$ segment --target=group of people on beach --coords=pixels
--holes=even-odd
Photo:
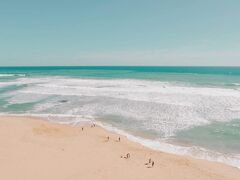
[[[122,155],[121,158],[129,159],[130,157],[130,153],[127,153],[126,156],[123,157]]]
[[[151,158],[149,158],[148,163],[145,163],[146,166],[147,164],[149,169],[150,168],[154,167],[155,163],[154,160],[153,162]],[[130,153],[127,153],[126,156],[123,157],[122,155],[121,158],[129,159],[130,157]],[[111,140],[110,139],[109,135],[108,137],[107,135],[107,141]],[[122,141],[121,140],[120,136],[119,138],[118,136],[118,142]]]
[[[153,162],[151,158],[150,157],[148,163],[145,163],[145,165],[148,165],[148,168],[154,167],[154,163],[155,165],[154,160]],[[150,165],[150,166],[149,167],[149,165]]]
[[[93,124],[92,123],[91,128],[96,127],[96,126],[97,125]],[[84,128],[84,127],[81,128],[83,132]]]
[[[154,167],[155,162],[151,160],[153,159],[149,158],[148,162],[144,164],[148,167],[146,168],[150,168]],[[122,155],[121,158],[129,159],[130,157],[130,153],[127,153],[126,156],[123,157]],[[91,128],[96,127],[96,126],[97,125],[93,124],[92,123]],[[119,136],[117,142],[121,142],[121,138]],[[108,137],[107,135],[107,141],[111,140],[110,139],[109,135]],[[83,126],[82,128],[82,132],[84,130]]]

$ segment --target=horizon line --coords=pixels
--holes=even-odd
[[[225,66],[221,65],[203,65],[155,65],[157,66],[149,65],[39,65],[41,66],[35,65],[17,65],[15,66],[0,66],[0,68],[11,68],[32,67],[240,67],[240,66],[228,65]]]

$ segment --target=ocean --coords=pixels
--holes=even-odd
[[[1,115],[35,116],[42,117],[55,122],[74,125],[93,122],[107,129],[127,136],[130,140],[135,141],[153,149],[172,153],[191,156],[197,158],[226,163],[233,166],[240,167],[240,67],[112,67],[0,67],[0,111]]]

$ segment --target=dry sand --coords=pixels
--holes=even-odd
[[[53,124],[46,121],[34,118],[24,117],[0,117],[0,180],[142,180],[140,179],[148,180],[187,179],[191,180],[204,179],[240,179],[240,170],[223,164],[194,159],[189,157],[181,156],[158,152],[148,149],[138,144],[128,141],[125,137],[121,137],[121,142],[117,142],[118,135],[106,131],[99,127],[90,128],[90,125],[85,126],[83,132],[81,127],[74,127],[65,125]],[[145,164],[150,157],[155,163],[154,168],[149,168]],[[120,157],[125,155],[130,152],[130,158],[126,159]],[[111,138],[107,142],[107,136]]]

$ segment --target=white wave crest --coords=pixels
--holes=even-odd
[[[16,76],[23,77],[27,76],[24,74],[0,74],[0,77],[11,77]]]

